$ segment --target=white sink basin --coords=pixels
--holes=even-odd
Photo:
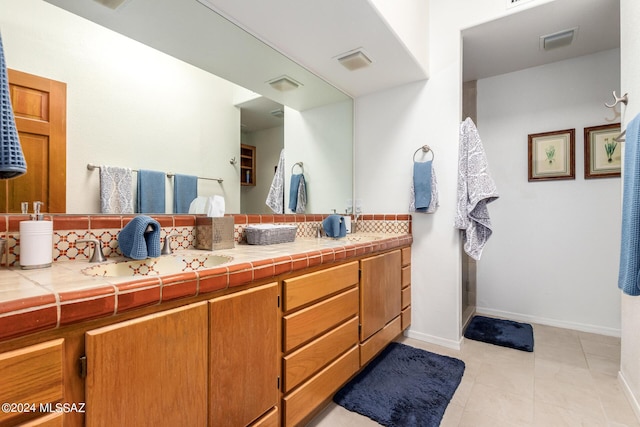
[[[107,263],[103,263],[83,269],[82,271],[85,275],[92,276],[121,277],[119,276],[154,276],[200,270],[217,266],[232,261],[232,257],[225,255],[201,254],[203,255],[174,255],[142,260],[131,260]]]

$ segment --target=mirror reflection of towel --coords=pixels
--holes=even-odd
[[[174,176],[174,213],[178,214],[183,213],[188,213],[191,202],[197,197],[197,188],[198,180],[197,176],[176,174]]]
[[[128,168],[105,166],[100,166],[100,195],[101,213],[110,214],[131,214],[134,212],[133,205],[133,195],[132,170]]]
[[[166,174],[163,172],[145,170],[138,171],[136,208],[138,213],[165,213],[165,188]]]
[[[307,197],[306,190],[306,186],[305,179],[303,174],[295,174],[291,176],[289,200],[289,209],[294,213],[304,213],[306,209]]]
[[[284,148],[280,154],[279,161],[269,191],[265,204],[275,213],[280,214],[284,214],[284,166],[285,162],[284,155]]]

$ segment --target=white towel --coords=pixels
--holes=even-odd
[[[284,213],[284,174],[284,148],[280,154],[279,160],[265,204],[269,206],[274,213],[280,214]]]
[[[492,232],[487,204],[499,198],[495,184],[489,173],[488,164],[483,146],[475,125],[471,119],[467,118],[460,126],[459,139],[459,163],[457,193],[457,211],[455,219],[455,227],[462,230],[465,242],[464,247],[466,253],[475,260],[479,260],[483,249]]]
[[[305,180],[303,175],[299,181],[299,185],[297,193],[296,213],[305,213],[307,202],[306,185]]]
[[[109,166],[100,166],[100,194],[101,212],[107,214],[129,214],[134,213],[133,202],[133,197],[132,170],[128,168],[115,167]]]
[[[431,197],[429,207],[424,211],[416,211],[415,206],[415,196],[414,183],[413,179],[411,180],[410,193],[410,202],[409,211],[419,213],[426,213],[430,214],[435,212],[439,206],[439,194],[437,186],[437,180],[435,170],[435,166],[432,165],[431,174]]]

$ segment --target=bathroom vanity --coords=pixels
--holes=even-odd
[[[0,411],[0,425],[57,426],[171,425],[210,426],[302,426],[323,408],[335,392],[410,324],[410,267],[412,235],[376,235],[374,240],[299,239],[295,242],[277,245],[277,253],[265,246],[262,257],[254,246],[242,245],[221,253],[232,255],[234,260],[219,266],[182,274],[110,279],[115,290],[115,307],[106,307],[108,314],[74,321],[73,307],[64,307],[64,293],[54,307],[59,310],[56,328],[19,335],[0,341],[0,401],[14,405]],[[104,309],[106,289],[98,285],[85,303]],[[74,268],[67,262],[52,266],[48,277],[56,276],[55,269]],[[161,294],[157,303],[143,304],[148,295]],[[27,323],[33,311],[26,311],[21,319]],[[69,271],[59,276],[69,278]]]

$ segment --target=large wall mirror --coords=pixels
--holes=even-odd
[[[129,0],[121,1],[67,0],[0,0],[0,24],[7,66],[11,69],[66,83],[66,213],[100,213],[99,172],[87,168],[88,164],[117,166],[194,175],[204,178],[219,178],[223,181],[202,179],[198,181],[198,195],[221,195],[225,197],[227,213],[272,213],[264,202],[282,149],[285,154],[285,207],[288,202],[290,175],[301,171],[292,167],[299,162],[303,163],[308,193],[307,213],[345,212],[352,197],[353,179],[353,103],[351,98],[214,12],[204,0]],[[256,147],[255,185],[243,185],[241,144]],[[167,213],[172,213],[172,179],[166,181]],[[294,89],[271,84],[284,76],[297,85]]]

